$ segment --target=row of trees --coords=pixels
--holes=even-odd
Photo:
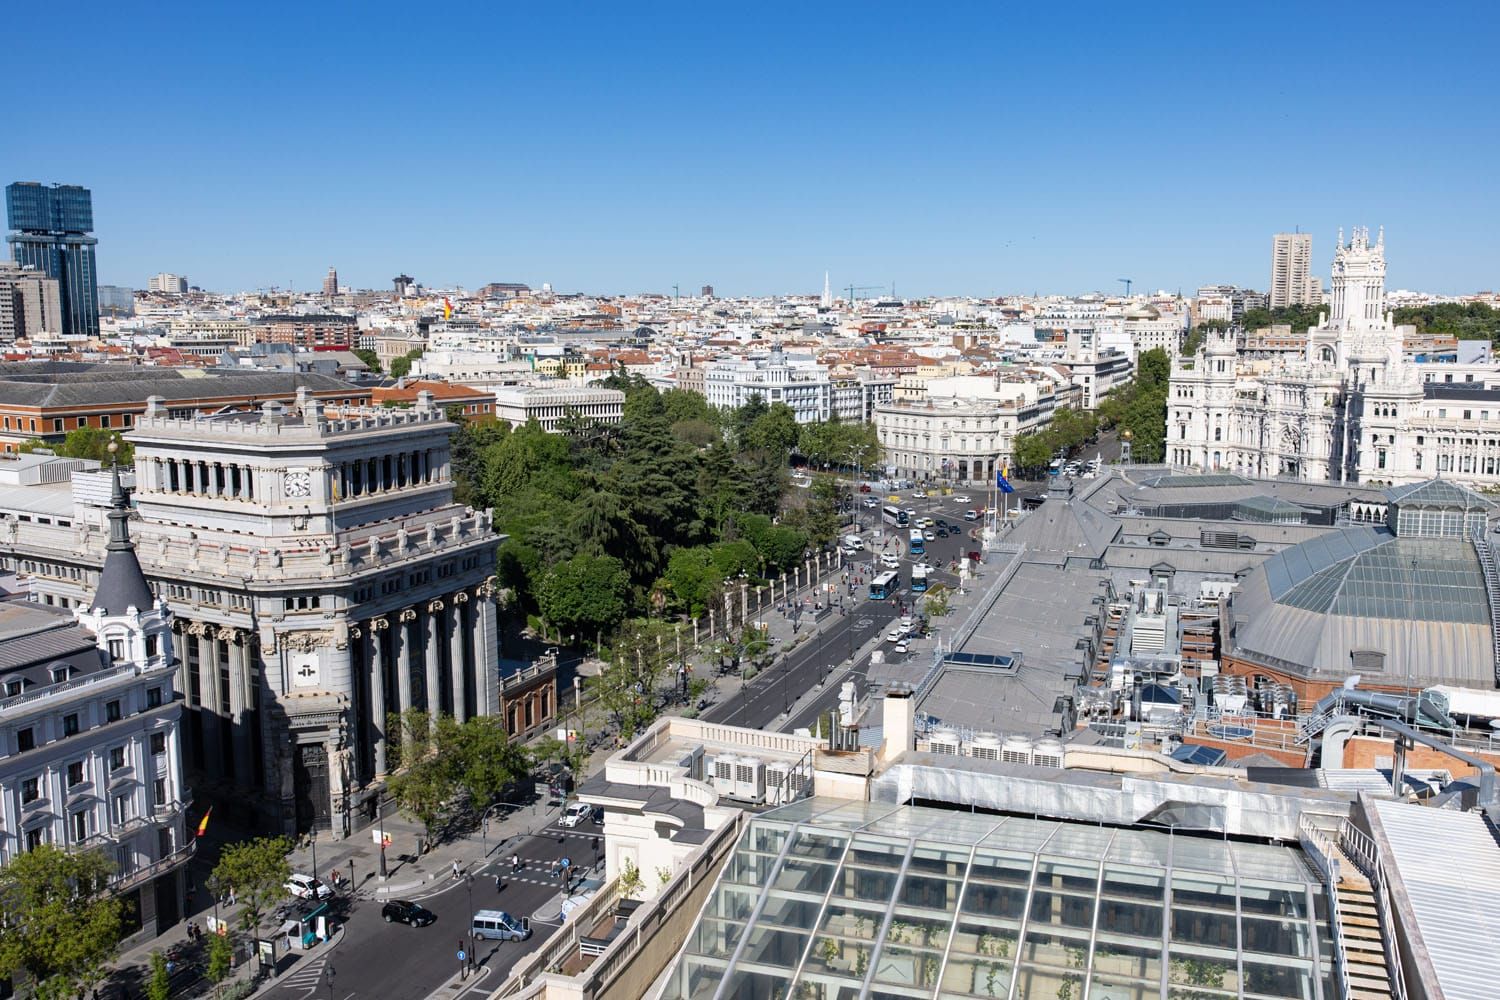
[[[1316,325],[1325,309],[1320,303],[1279,307],[1272,309],[1266,308],[1246,309],[1240,324],[1245,330],[1254,330],[1275,325],[1289,325],[1293,331],[1303,331]]]
[[[1094,438],[1098,430],[1098,421],[1093,413],[1073,409],[1069,407],[1060,407],[1055,410],[1048,426],[1037,432],[1018,435],[1014,445],[1014,460],[1020,475],[1032,476],[1047,468],[1056,453],[1071,453]]]
[[[1166,422],[1171,360],[1166,350],[1158,348],[1141,353],[1137,361],[1136,377],[1131,382],[1112,391],[1101,402],[1096,412],[1100,429],[1116,428],[1131,432],[1133,460],[1142,463],[1161,462],[1165,453]]]
[[[1396,309],[1394,319],[1397,324],[1412,324],[1423,333],[1444,334],[1467,340],[1487,340],[1500,345],[1500,311],[1483,303],[1444,303]]]

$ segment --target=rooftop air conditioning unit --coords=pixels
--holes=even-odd
[[[714,759],[714,788],[720,795],[741,801],[759,803],[766,799],[766,764],[758,758],[721,755]]]
[[[1037,741],[1033,749],[1032,763],[1037,766],[1062,769],[1064,765],[1064,749],[1062,743],[1055,739],[1047,738]]]
[[[780,804],[794,801],[802,797],[807,789],[807,774],[794,762],[779,760],[765,763],[765,793],[766,801],[771,804]]]
[[[958,733],[950,728],[940,728],[933,731],[929,738],[929,752],[935,754],[952,755],[959,755],[961,741]]]
[[[970,757],[987,760],[1000,760],[1001,742],[999,737],[992,733],[983,733],[976,736],[969,746]]]
[[[1008,763],[1015,763],[1030,764],[1032,760],[1032,741],[1024,736],[1014,735],[1005,739],[1001,749],[1001,760]]]

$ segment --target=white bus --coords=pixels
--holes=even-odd
[[[882,516],[884,521],[889,524],[899,527],[907,527],[909,524],[909,516],[904,510],[893,505],[885,505],[882,510]]]

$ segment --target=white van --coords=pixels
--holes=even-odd
[[[865,547],[863,540],[859,535],[851,534],[843,537],[842,542],[843,547],[847,550],[853,552],[863,551]]]
[[[471,926],[471,937],[480,940],[514,940],[523,941],[531,937],[532,931],[528,918],[517,918],[504,911],[486,909],[478,911],[473,915]]]

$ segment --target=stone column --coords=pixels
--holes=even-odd
[[[412,638],[410,632],[410,623],[416,620],[418,616],[417,611],[411,607],[399,611],[397,629],[395,637],[398,644],[397,654],[399,710],[403,717],[403,725],[406,712],[413,707],[412,676]]]
[[[380,776],[386,774],[386,720],[385,661],[382,644],[383,632],[388,629],[389,621],[382,617],[369,621],[369,667],[370,685],[369,728],[373,751],[373,764],[375,775]]]
[[[461,591],[451,596],[447,617],[450,682],[452,691],[452,715],[459,724],[465,721],[467,708],[467,690],[464,648],[463,608],[470,598],[466,592]]]
[[[496,636],[495,593],[496,589],[493,576],[481,584],[476,594],[477,608],[477,626],[472,633],[474,640],[474,666],[476,677],[477,715],[493,715],[499,712],[499,692]]]
[[[242,787],[251,787],[253,770],[251,765],[252,743],[248,726],[249,657],[248,634],[232,627],[222,626],[218,629],[218,638],[228,643],[230,715],[234,753],[235,782]]]
[[[200,715],[202,725],[203,741],[201,765],[211,773],[223,774],[221,762],[223,750],[219,727],[218,665],[216,655],[215,642],[211,634],[211,626],[203,622],[191,622],[188,632],[196,638],[199,669]],[[210,762],[219,766],[214,768]]]
[[[442,709],[440,665],[441,659],[441,615],[445,605],[440,598],[428,601],[422,623],[425,657],[426,707],[433,728]]]

